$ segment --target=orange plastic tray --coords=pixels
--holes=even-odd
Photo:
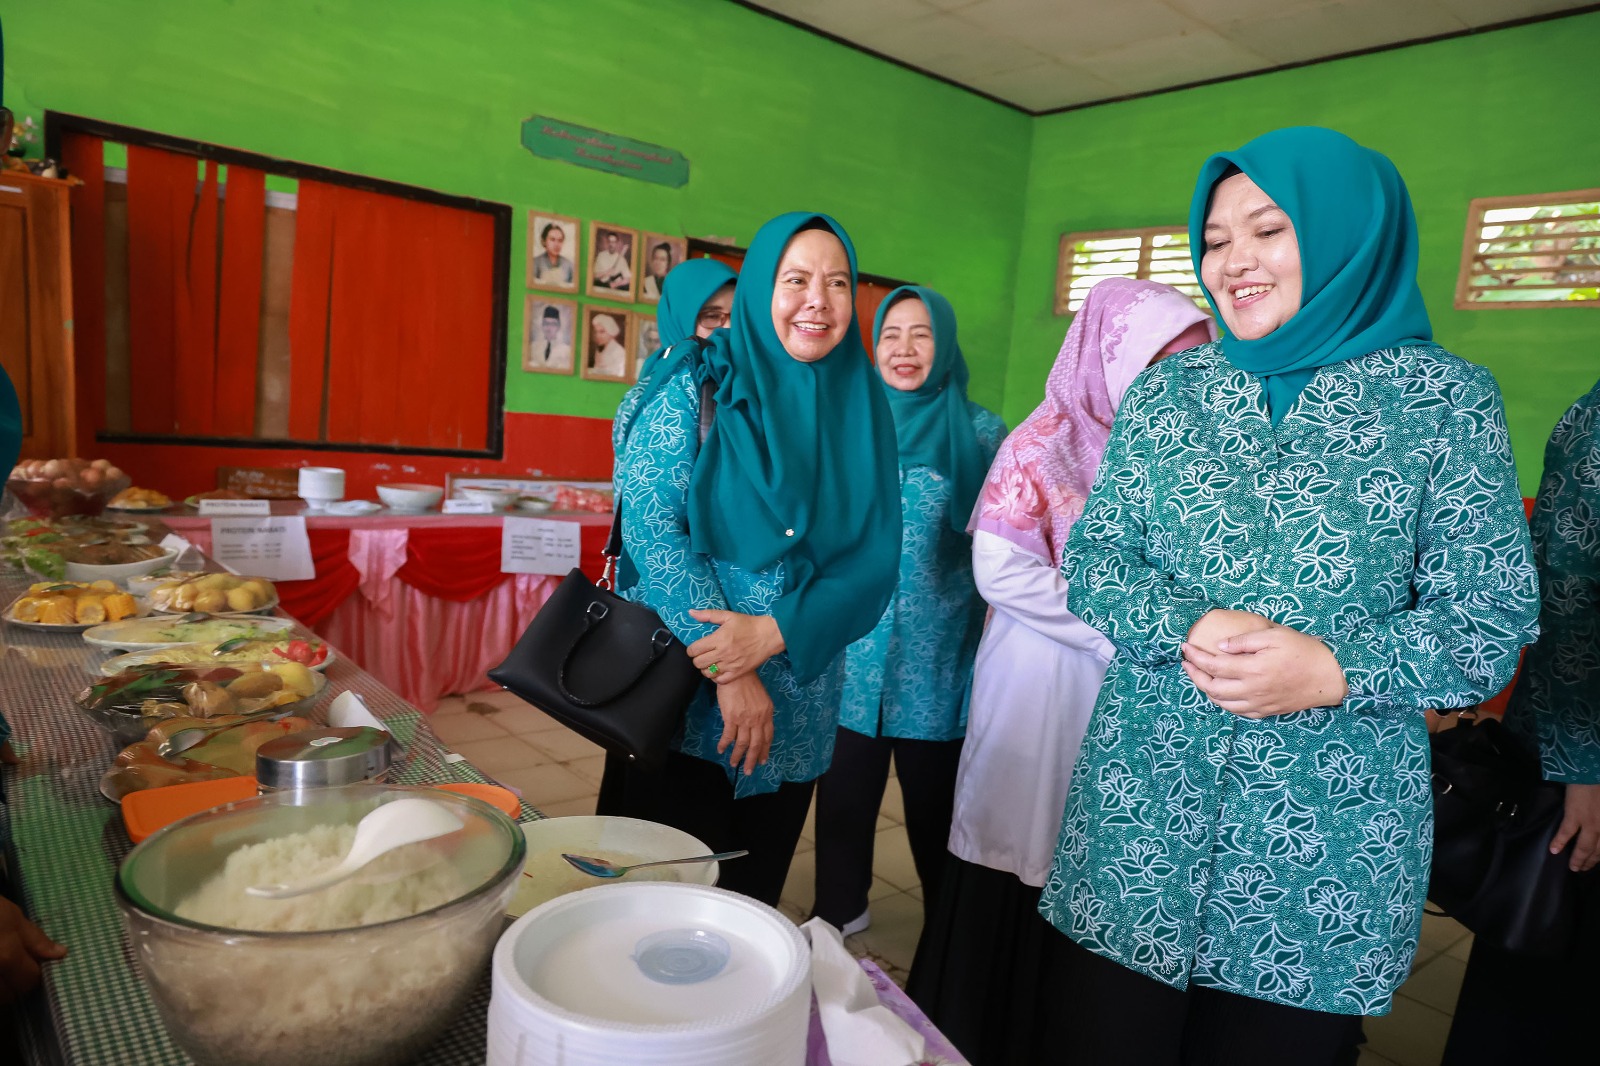
[[[186,817],[222,804],[252,797],[257,794],[257,782],[255,777],[240,777],[182,783],[133,792],[124,797],[121,804],[124,822],[131,840],[137,843],[167,825]]]

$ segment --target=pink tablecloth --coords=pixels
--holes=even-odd
[[[458,603],[423,594],[396,576],[407,560],[408,525],[402,519],[310,519],[308,524],[336,524],[350,529],[349,561],[362,574],[358,587],[315,630],[336,648],[419,709],[431,712],[443,696],[494,687],[484,672],[501,661],[561,579],[543,575],[512,575],[480,598]],[[205,552],[210,548],[210,519],[178,518],[166,524]],[[499,524],[498,517],[459,516],[461,526]],[[584,525],[609,523],[609,516],[581,516]]]

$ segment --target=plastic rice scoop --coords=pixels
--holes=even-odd
[[[453,833],[463,828],[464,824],[457,814],[448,807],[432,800],[407,797],[384,804],[367,814],[357,823],[354,841],[344,859],[325,872],[294,884],[272,884],[246,887],[247,894],[260,898],[281,899],[302,895],[325,888],[351,877],[377,858],[401,847]]]

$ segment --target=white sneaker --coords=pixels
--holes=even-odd
[[[863,911],[860,915],[844,924],[841,930],[842,937],[848,937],[864,931],[871,926],[870,909]]]

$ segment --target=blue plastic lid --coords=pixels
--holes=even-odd
[[[637,941],[633,958],[643,975],[660,983],[680,985],[698,983],[713,978],[723,971],[731,955],[731,947],[726,939],[713,932],[701,929],[678,929],[656,932]]]

